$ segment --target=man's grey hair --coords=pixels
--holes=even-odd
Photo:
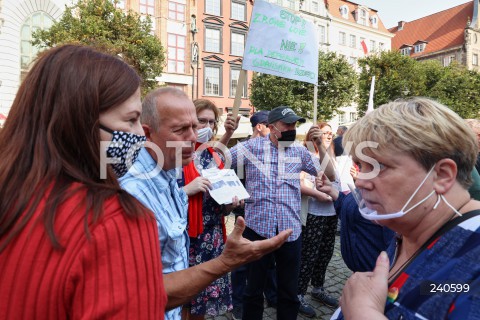
[[[186,93],[179,89],[174,87],[161,87],[149,92],[145,97],[142,103],[141,123],[149,126],[151,131],[158,132],[160,125],[160,121],[161,121],[159,109],[168,105],[168,99],[164,96],[171,96],[184,98],[189,99]],[[164,100],[160,100],[161,97]]]

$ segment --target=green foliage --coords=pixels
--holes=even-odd
[[[367,107],[372,76],[376,76],[374,100],[374,106],[377,107],[390,101],[411,96],[423,96],[435,99],[449,107],[464,118],[474,118],[479,116],[480,107],[480,73],[469,70],[453,62],[449,67],[444,67],[436,60],[418,61],[402,55],[397,51],[383,52],[377,55],[369,56],[358,61],[362,69],[359,79],[358,110],[360,115],[363,115]]]
[[[401,98],[409,96],[420,95],[425,91],[425,74],[419,71],[419,66],[417,61],[406,56],[401,55],[398,51],[384,51],[379,54],[368,56],[359,60],[359,64],[361,71],[359,78],[358,109],[360,116],[364,114],[368,105],[369,95],[372,77],[376,76],[374,95],[374,107],[379,106],[397,98]]]
[[[329,120],[342,107],[347,106],[353,101],[356,90],[356,73],[345,59],[339,57],[334,53],[319,52],[319,67],[317,105],[317,111],[320,119]],[[314,86],[311,84],[266,74],[256,74],[252,80],[250,91],[250,100],[257,110],[270,110],[281,105],[288,105],[299,115],[312,119],[313,117],[313,108]]]
[[[156,87],[155,77],[161,74],[165,60],[163,48],[158,38],[151,33],[152,22],[149,18],[142,21],[140,15],[132,11],[126,13],[119,9],[116,9],[111,0],[79,0],[77,4],[71,7],[67,7],[61,19],[48,30],[40,30],[34,33],[32,43],[42,48],[46,48],[69,43],[87,45],[95,47],[112,54],[121,56],[125,61],[135,68],[143,79],[142,90],[146,92]]]
[[[430,92],[430,96],[436,99],[449,107],[464,118],[476,118],[479,116],[480,106],[480,97],[479,93],[480,89],[480,74],[474,71],[470,71],[456,63],[453,63],[444,69],[444,74],[435,85]]]

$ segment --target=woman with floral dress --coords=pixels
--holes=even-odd
[[[204,99],[194,100],[198,121],[198,137],[196,147],[196,154],[192,162],[183,168],[184,178],[184,189],[189,197],[188,222],[188,231],[190,238],[189,263],[190,267],[210,260],[219,256],[223,250],[226,239],[224,217],[238,202],[237,198],[232,199],[232,205],[220,205],[211,197],[208,191],[212,186],[208,179],[201,176],[201,170],[215,167],[222,169],[224,165],[218,153],[210,146],[206,147],[206,143],[212,139],[217,130],[219,115],[217,107],[211,101]],[[228,274],[215,281],[193,299],[184,313],[185,318],[194,320],[204,319],[206,315],[215,316],[232,310],[232,295],[231,282]],[[221,142],[227,143],[236,126],[235,120],[230,115],[225,123],[226,134]]]

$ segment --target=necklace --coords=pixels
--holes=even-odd
[[[457,214],[464,206],[470,202],[471,198],[469,198],[464,204],[460,206],[446,222],[421,246],[417,250],[388,278],[389,282],[389,285],[394,282],[403,271],[411,262],[413,260],[427,247],[438,237],[445,232],[444,229],[448,223],[454,219],[457,215]],[[401,235],[397,235],[395,252],[391,270],[394,266],[399,253],[399,248],[402,243],[402,239]]]

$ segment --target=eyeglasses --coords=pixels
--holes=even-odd
[[[198,118],[199,123],[203,125],[207,124],[207,123],[212,126],[217,124],[217,121],[213,119],[212,119]]]
[[[323,132],[321,133],[325,136],[333,136],[333,132]]]

